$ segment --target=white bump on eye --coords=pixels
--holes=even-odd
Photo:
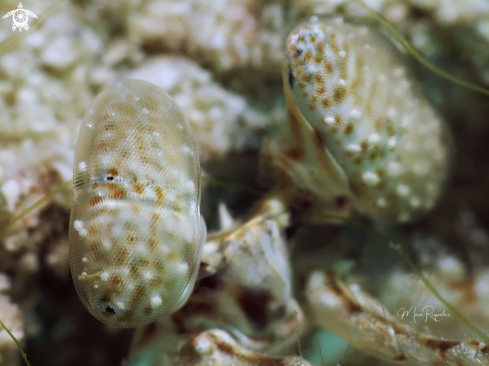
[[[360,152],[361,150],[361,149],[360,145],[356,144],[349,144],[348,146],[347,144],[346,151],[354,153],[356,152]]]
[[[142,113],[147,114],[149,113],[149,109],[148,109],[144,107],[142,109]]]
[[[113,246],[111,241],[107,239],[102,239],[101,242],[104,250],[106,251],[110,251],[112,247]]]
[[[83,263],[87,263],[88,261],[87,257],[83,257],[82,260]]]
[[[171,249],[168,245],[163,245],[159,248],[160,252],[161,253],[167,255],[170,253]]]
[[[148,270],[149,271],[145,271],[144,274],[145,281],[146,280],[150,280],[154,278],[153,272]]]
[[[393,137],[392,137],[388,139],[387,144],[390,147],[395,147],[396,145],[396,139]]]
[[[386,205],[387,204],[385,199],[381,197],[382,198],[378,198],[377,201],[377,205],[380,207],[385,207]]]
[[[402,197],[404,197],[408,196],[410,192],[410,188],[407,185],[403,184],[398,184],[396,188],[397,194]]]
[[[346,56],[346,52],[343,50],[342,50],[338,52],[339,56],[342,57],[342,58]]]
[[[378,134],[371,134],[368,138],[368,142],[372,144],[376,144],[376,143],[380,142],[381,138],[380,137]]]
[[[188,272],[189,268],[188,264],[184,263],[185,262],[181,262],[177,264],[176,264],[174,268],[175,272],[177,273],[184,274]]]
[[[331,125],[329,124],[333,124],[335,121],[334,117],[330,116],[326,117],[325,116],[324,121],[325,123]]]
[[[85,271],[81,273],[81,276],[87,276],[87,271],[86,273]]]
[[[156,296],[152,297],[150,302],[152,310],[153,309],[160,307],[162,303],[162,300],[160,296]]]
[[[99,285],[95,284],[93,287],[94,289],[98,289],[99,287]]]
[[[109,277],[109,276],[108,272],[104,271],[100,276],[101,280],[103,281],[107,281]]]
[[[87,166],[86,163],[87,162],[82,161],[80,163],[79,161],[78,168],[80,172],[82,172],[86,171]]]
[[[346,81],[343,79],[341,79],[338,81],[338,85],[345,86],[346,86]]]
[[[361,111],[357,109],[353,109],[350,113],[350,116],[353,118],[359,118],[361,115]]]
[[[379,176],[376,174],[371,172],[367,172],[362,175],[362,177],[363,181],[369,186],[374,186],[378,184],[380,180]]]
[[[84,226],[83,222],[80,220],[75,220],[73,223],[73,227],[79,232],[80,236],[85,237],[86,237],[88,233]]]
[[[121,310],[124,310],[125,308],[125,304],[123,302],[119,301],[120,302],[116,302],[116,306]]]
[[[86,126],[87,128],[92,129],[94,128],[92,127],[94,127],[92,123],[87,123]]]

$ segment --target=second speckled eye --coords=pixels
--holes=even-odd
[[[76,147],[73,202],[70,223],[69,247],[71,272],[79,295],[86,308],[101,321],[118,327],[136,327],[153,321],[162,314],[172,312],[184,303],[190,294],[196,279],[205,235],[205,225],[200,214],[200,162],[190,128],[179,108],[169,95],[151,83],[137,80],[129,80],[113,85],[100,93],[83,119]]]
[[[443,122],[423,95],[417,82],[402,56],[392,43],[373,28],[339,16],[323,17],[313,16],[294,27],[286,39],[286,60],[283,71],[284,87],[290,113],[289,123],[271,145],[275,159],[297,185],[309,189],[329,202],[340,202],[343,209],[347,203],[357,210],[373,218],[407,221],[431,208],[438,198],[448,170],[449,154],[448,135]]]

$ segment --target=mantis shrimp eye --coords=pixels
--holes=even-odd
[[[332,160],[329,176],[341,177],[334,182],[332,178],[323,180],[323,191],[332,190],[335,185],[343,197],[352,197],[353,208],[373,218],[406,221],[431,208],[439,197],[443,182],[447,175],[449,155],[446,129],[442,121],[423,95],[417,81],[408,68],[401,54],[390,41],[372,28],[341,17],[320,17],[314,16],[295,27],[289,34],[286,41],[286,60],[283,71],[284,87],[290,113],[300,126],[308,126],[327,158]],[[308,177],[300,177],[298,173],[295,179],[304,182]],[[308,155],[297,150],[295,157]],[[304,140],[299,146],[313,143]]]
[[[69,233],[70,267],[78,294],[86,308],[100,321],[119,327],[136,327],[150,322],[162,314],[174,311],[186,301],[192,290],[198,270],[206,229],[200,213],[200,163],[196,147],[188,123],[177,105],[168,94],[151,83],[137,80],[127,80],[108,87],[97,96],[82,122],[76,148],[74,175],[74,190]]]

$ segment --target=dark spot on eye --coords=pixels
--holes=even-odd
[[[290,88],[292,89],[294,85],[294,80],[295,82],[294,76],[292,71],[293,70],[289,68],[288,71],[288,80]]]
[[[114,309],[112,307],[108,306],[105,308],[105,311],[111,314],[115,315],[116,313]]]
[[[337,196],[334,198],[336,207],[340,208],[340,209],[345,207],[348,203],[348,198],[345,196],[340,196],[342,195],[338,196]]]
[[[107,176],[109,177],[106,177],[106,180],[111,181],[115,178],[111,176]]]
[[[301,49],[297,49],[296,48],[295,53],[297,56],[301,56],[303,52],[303,50]]]
[[[110,292],[105,292],[102,296],[100,300],[105,303],[109,302],[111,300],[111,296]]]

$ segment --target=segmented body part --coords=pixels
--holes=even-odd
[[[243,224],[208,238],[204,248],[203,260],[211,273],[217,273],[211,279],[220,285],[210,289],[203,286],[196,290],[197,297],[212,294],[212,300],[206,300],[206,318],[214,318],[216,324],[226,324],[248,337],[257,338],[269,337],[281,327],[286,319],[295,317],[296,312],[295,301],[292,294],[291,273],[286,245],[282,231],[290,223],[286,205],[279,199],[269,198],[261,202],[255,214]],[[196,309],[188,309],[189,317],[199,313],[199,305]],[[212,306],[214,310],[212,315],[207,312]],[[221,258],[221,262],[215,260]]]
[[[449,149],[446,130],[443,122],[423,95],[417,81],[407,66],[402,55],[389,40],[372,28],[341,17],[320,17],[314,16],[295,27],[288,36],[286,42],[286,61],[283,72],[284,86],[291,117],[289,130],[299,130],[289,135],[294,136],[308,134],[314,137],[305,144],[322,146],[324,157],[328,162],[331,178],[320,181],[316,185],[322,185],[322,195],[327,196],[343,190],[341,203],[353,196],[352,206],[369,217],[406,221],[431,208],[439,196],[448,171]],[[296,168],[292,170],[293,178],[304,186],[311,178],[301,173],[300,169],[310,172],[315,168],[296,167],[309,163],[311,159],[304,145],[295,147],[295,159],[288,159]],[[280,155],[290,155],[290,147]],[[321,196],[321,188],[314,188]],[[348,184],[342,187],[342,181]]]
[[[248,366],[264,365],[301,366],[311,366],[312,364],[298,356],[276,356],[264,355],[253,351],[248,347],[239,342],[229,333],[220,329],[210,329],[196,335],[191,335],[181,346],[176,349],[172,350],[171,355],[172,364],[191,366],[216,366],[225,365]]]
[[[205,329],[227,329],[239,346],[263,354],[283,354],[296,345],[298,337],[307,331],[308,325],[304,313],[294,297],[291,279],[291,272],[283,229],[289,225],[290,216],[287,205],[280,199],[269,197],[260,202],[254,214],[246,221],[227,230],[209,236],[204,246],[201,264],[208,276],[200,280],[190,299],[182,309],[168,317],[161,317],[155,322],[136,329],[131,351],[128,356],[128,365],[150,364],[159,365],[179,364],[174,356],[182,357],[195,354],[181,348],[182,341],[191,339]],[[210,357],[219,357],[218,350],[209,349],[206,353]],[[229,359],[216,364],[236,364]],[[209,359],[203,358],[201,362],[206,365]],[[251,364],[256,364],[258,359],[250,359]],[[190,364],[189,359],[185,359],[184,365]]]
[[[69,244],[71,272],[80,298],[87,309],[101,321],[118,327],[135,327],[151,322],[160,315],[174,311],[188,298],[195,282],[205,235],[205,225],[200,214],[200,166],[198,154],[188,123],[177,105],[167,93],[150,83],[138,80],[129,80],[112,85],[100,93],[83,119],[76,147],[73,203],[70,222]]]
[[[375,299],[363,292],[358,285],[347,285],[338,280],[333,273],[313,272],[308,279],[305,292],[314,323],[345,338],[349,343],[364,352],[369,353],[389,361],[404,361],[408,364],[437,365],[489,365],[489,346],[481,341],[474,339],[464,341],[454,340],[448,340],[418,331],[400,321],[399,312],[396,318]],[[415,305],[407,313],[413,314],[416,310]],[[430,312],[423,310],[424,314]]]

